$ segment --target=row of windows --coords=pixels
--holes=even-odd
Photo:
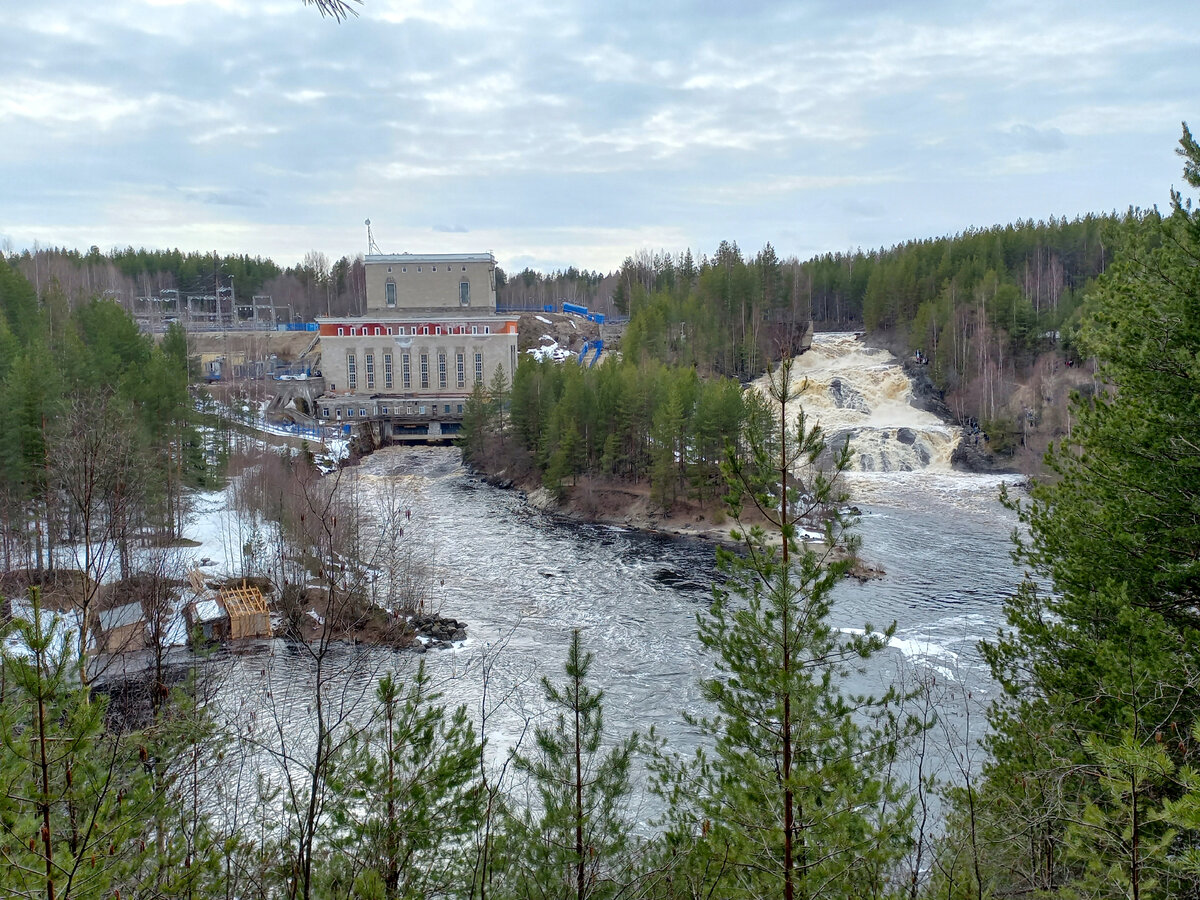
[[[467,326],[434,325],[434,333],[438,335],[467,334]],[[395,326],[386,326],[386,335],[396,334],[401,335],[410,334],[414,336],[418,334],[418,326],[411,326],[411,331],[406,331],[406,326]],[[372,326],[349,326],[349,336],[370,336]],[[373,335],[379,336],[385,333],[384,327],[376,325],[373,329]],[[429,325],[420,326],[420,335],[430,335]],[[481,333],[478,325],[471,325],[469,334],[476,335]],[[344,325],[337,328],[337,336],[346,336]],[[490,326],[484,324],[482,334],[490,336]]]
[[[357,416],[355,407],[346,407],[344,415],[348,418],[361,417],[368,418],[368,410],[365,406],[357,408]],[[327,419],[331,417],[342,418],[343,414],[343,407],[326,407],[322,409],[322,416]],[[418,412],[418,406],[409,403],[409,409],[405,410],[397,406],[394,411],[398,415],[403,414],[407,411],[410,415]],[[438,410],[438,404],[432,404],[430,408],[424,405],[419,405],[419,414],[424,415],[431,411],[436,414]],[[392,414],[392,407],[387,405],[378,406],[378,415],[387,416]],[[451,412],[452,404],[442,404],[442,412],[447,414]],[[464,404],[454,404],[457,413],[462,414],[464,410]]]
[[[446,263],[443,267],[444,271],[449,272],[453,272],[453,266]],[[408,266],[404,264],[401,268],[402,273],[408,273]],[[432,272],[437,272],[437,264],[430,266]],[[418,265],[415,267],[417,272],[422,272],[422,265]],[[388,265],[387,270],[388,274],[393,272],[393,267]],[[461,269],[462,273],[467,271],[466,266],[462,264]]]
[[[347,353],[347,374],[349,391],[357,390],[358,377],[356,354]],[[365,358],[366,390],[372,390],[376,387],[375,366],[375,357],[373,353],[366,353]],[[429,354],[423,353],[419,355],[420,388],[430,387]],[[439,387],[446,388],[448,384],[447,355],[440,351],[437,362]],[[406,389],[411,388],[411,365],[410,354],[402,353],[401,360],[402,386]],[[393,358],[391,353],[384,353],[383,357],[384,371],[384,387],[389,390],[393,385]],[[456,354],[456,381],[459,388],[465,387],[465,354],[460,352]],[[483,383],[483,354],[477,351],[474,355],[475,383]]]

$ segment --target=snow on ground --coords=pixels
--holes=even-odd
[[[557,362],[562,361],[574,355],[568,350],[562,347],[547,336],[543,336],[543,340],[550,340],[550,343],[524,351],[540,362],[545,359],[552,359]]]
[[[240,570],[242,547],[249,534],[243,536],[239,517],[230,509],[224,489],[193,494],[193,507],[184,530],[184,539],[195,542],[199,545],[190,550],[191,562],[212,574],[218,572],[222,574]]]
[[[549,325],[553,324],[550,320],[540,315],[536,315],[535,318],[545,324]]]
[[[44,635],[49,633],[50,643],[47,649],[50,659],[61,659],[64,654],[76,652],[80,621],[79,613],[74,611],[59,613],[50,610],[42,609],[38,618]],[[30,623],[34,621],[34,608],[27,598],[17,597],[11,600],[12,618]],[[19,633],[14,631],[9,634],[3,644],[3,652],[11,656],[29,657],[30,653]]]

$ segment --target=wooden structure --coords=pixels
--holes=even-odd
[[[229,640],[229,617],[220,602],[213,597],[198,596],[185,606],[184,612],[189,634],[195,639],[212,642]]]
[[[138,600],[123,605],[100,611],[93,622],[95,650],[102,653],[120,653],[140,650],[148,646],[147,623],[142,603]]]
[[[231,639],[271,637],[272,632],[269,614],[266,602],[260,589],[255,586],[249,586],[243,581],[240,587],[232,587],[222,588],[219,592],[219,599],[229,616],[229,635]]]

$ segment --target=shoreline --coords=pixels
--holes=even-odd
[[[580,524],[595,524],[628,528],[646,534],[724,546],[733,550],[744,545],[729,535],[734,523],[724,515],[723,508],[714,510],[688,501],[684,510],[670,515],[654,511],[650,505],[648,485],[600,485],[593,479],[568,489],[566,501],[559,504],[544,486],[519,484],[499,474],[493,475],[464,462],[467,472],[495,488],[519,491],[529,508],[541,514]],[[887,574],[880,566],[859,557],[845,577],[864,581],[881,579]],[[616,502],[615,497],[629,498],[625,503]],[[591,502],[580,502],[581,493]],[[597,494],[603,494],[603,502],[598,502]]]

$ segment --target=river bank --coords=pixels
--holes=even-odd
[[[649,484],[579,476],[576,484],[565,487],[561,500],[533,478],[517,483],[502,472],[493,474],[468,465],[473,476],[495,487],[520,491],[529,506],[540,513],[575,523],[623,527],[649,534],[705,542],[735,548],[743,545],[730,535],[735,524],[725,512],[723,503],[716,501],[702,503],[690,498],[678,498],[666,512],[652,500]],[[863,581],[884,577],[884,569],[876,564],[858,558],[847,575]],[[743,515],[743,526],[768,525],[765,518],[748,508]]]

